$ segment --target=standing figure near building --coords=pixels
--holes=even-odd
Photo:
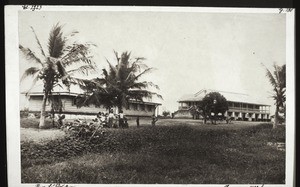
[[[127,116],[124,116],[124,128],[129,128],[128,121],[129,120],[125,117]]]
[[[113,125],[115,117],[113,113],[113,109],[111,109],[108,115],[108,126],[109,128],[113,127]]]
[[[152,126],[155,126],[155,124],[158,120],[156,116],[154,114],[152,117]]]
[[[122,110],[120,110],[119,114],[118,118],[119,116],[119,126],[120,128],[124,128],[124,115]]]
[[[139,121],[139,116],[137,116],[136,123],[137,123],[137,127],[139,127],[140,126]]]

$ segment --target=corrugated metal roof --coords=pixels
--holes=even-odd
[[[270,105],[264,104],[262,103],[255,98],[252,97],[246,94],[231,92],[222,91],[209,89],[204,89],[194,94],[185,95],[181,97],[178,101],[179,102],[186,102],[201,101],[205,96],[207,94],[211,92],[218,92],[222,95],[227,99],[227,101],[237,102],[244,103],[252,104],[256,104],[268,106]]]

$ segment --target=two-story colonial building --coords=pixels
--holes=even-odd
[[[193,117],[189,110],[191,107],[197,105],[205,96],[207,94],[211,92],[218,92],[224,96],[227,99],[229,108],[225,115],[235,120],[252,121],[270,121],[270,105],[264,104],[255,100],[248,95],[244,94],[229,92],[220,91],[207,89],[203,89],[196,93],[197,94],[186,95],[182,97],[178,100],[179,105],[178,109],[174,114],[174,118],[193,118]]]

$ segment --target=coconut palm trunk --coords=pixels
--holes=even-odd
[[[41,116],[40,114],[39,128],[41,128],[45,127],[45,123],[46,109],[46,104],[48,97],[49,93],[47,92],[45,92],[43,98],[42,103]]]
[[[123,114],[123,108],[121,100],[120,102],[117,107],[118,107],[118,113],[120,114],[122,112]],[[123,128],[124,126],[123,121],[124,120],[120,118],[120,116],[119,114],[118,123],[120,124],[118,124],[120,128]]]

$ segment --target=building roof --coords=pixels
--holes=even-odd
[[[270,105],[264,104],[259,101],[255,98],[252,97],[247,94],[246,94],[231,92],[222,91],[209,89],[203,89],[198,92],[194,94],[185,95],[181,97],[178,101],[179,102],[190,102],[201,101],[205,96],[207,94],[211,92],[218,92],[222,95],[227,99],[227,101],[244,103],[251,104],[255,104],[267,106],[271,106]]]
[[[199,95],[191,94],[186,94],[188,95],[184,95],[177,101],[180,102],[185,102],[196,101],[200,101],[202,100],[204,96],[200,95],[199,97]]]
[[[70,85],[70,86],[69,90],[65,85],[62,84],[62,86],[57,86],[53,88],[52,95],[64,95],[73,96],[77,96],[81,94],[84,94],[84,90],[83,90],[77,85]],[[43,95],[43,91],[42,93],[43,88],[43,84],[35,84],[37,85],[30,90],[31,91],[21,92],[21,94],[26,94],[29,96],[39,96]],[[144,98],[143,101],[143,103],[157,105],[161,105],[161,103],[157,101],[153,100],[149,98]],[[140,102],[133,100],[130,102],[135,103],[140,103]]]
[[[83,94],[84,92],[78,85],[74,85],[72,84],[69,89],[63,84],[60,85],[62,86],[55,86],[53,89],[52,93],[62,93],[60,94],[66,93],[79,94]],[[40,80],[33,88],[28,91],[25,91],[21,92],[22,94],[33,95],[42,94],[43,86],[42,82]]]

